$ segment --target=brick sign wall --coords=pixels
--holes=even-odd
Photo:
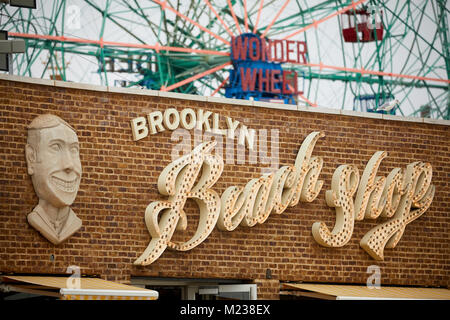
[[[290,106],[291,110],[275,109],[275,105],[230,101],[136,90],[134,94],[116,89],[98,87],[85,90],[82,85],[55,82],[35,83],[3,77],[0,86],[0,272],[63,274],[69,265],[80,265],[82,274],[97,274],[109,280],[129,282],[131,276],[245,279],[255,281],[263,287],[268,282],[266,297],[272,297],[277,290],[273,280],[339,283],[366,283],[368,266],[376,264],[381,268],[381,285],[449,286],[449,254],[450,170],[449,127],[447,122],[402,121],[398,118],[386,119],[365,117],[357,113],[342,114],[338,111],[308,110]],[[318,197],[311,203],[302,202],[279,215],[271,215],[265,223],[250,228],[241,226],[232,232],[214,229],[209,237],[196,248],[185,252],[166,250],[158,260],[148,266],[132,265],[151,240],[144,221],[145,208],[153,201],[167,199],[157,191],[158,174],[172,161],[171,153],[178,140],[169,129],[134,142],[129,121],[154,111],[163,111],[167,108],[205,110],[220,114],[222,127],[227,116],[255,130],[267,129],[269,157],[271,152],[270,137],[278,135],[278,156],[280,165],[293,165],[298,151],[305,137],[313,131],[323,131],[325,137],[318,139],[312,156],[322,156],[324,164],[319,178],[325,182]],[[369,159],[377,151],[387,151],[388,155],[381,164],[377,175],[386,176],[394,167],[404,168],[413,161],[430,162],[433,169],[432,183],[436,186],[435,197],[429,209],[419,218],[408,225],[402,238],[394,249],[385,249],[384,261],[374,261],[359,245],[360,238],[384,219],[356,221],[352,239],[342,248],[325,248],[314,241],[311,230],[313,222],[324,221],[331,230],[336,220],[335,210],[326,205],[325,191],[330,189],[333,172],[341,164],[355,164],[361,175]],[[27,223],[27,215],[38,202],[27,169],[24,152],[28,125],[36,115],[50,113],[60,116],[76,129],[80,144],[80,155],[83,171],[79,192],[72,208],[83,222],[82,228],[64,243],[54,246]],[[225,164],[223,173],[213,189],[220,194],[231,185],[243,186],[250,180],[261,176],[261,168],[271,166],[265,161],[250,161],[247,148],[244,163]],[[188,220],[187,230],[176,232],[173,239],[182,241],[192,236],[198,221],[198,208],[190,199],[185,206]],[[267,269],[271,270],[272,280],[265,281]]]

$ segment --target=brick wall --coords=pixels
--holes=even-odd
[[[83,274],[96,274],[110,280],[129,282],[131,276],[244,279],[254,281],[266,289],[264,297],[277,298],[279,281],[294,281],[340,283],[366,283],[367,267],[376,263],[381,269],[381,282],[385,285],[449,286],[450,139],[449,126],[444,124],[378,119],[350,115],[267,108],[224,103],[224,100],[186,99],[169,95],[122,93],[74,88],[0,79],[0,272],[62,274],[70,264],[80,266]],[[220,113],[221,117],[229,116],[254,129],[279,129],[279,157],[281,165],[293,165],[299,148],[305,137],[313,131],[322,130],[326,136],[318,141],[312,155],[323,156],[324,164],[321,174],[324,185],[317,199],[311,203],[300,203],[279,215],[272,215],[265,223],[252,228],[238,227],[233,233],[214,230],[207,240],[193,250],[181,252],[167,250],[157,261],[146,267],[133,266],[133,262],[143,251],[151,240],[144,221],[144,210],[150,202],[166,199],[157,192],[156,182],[162,169],[171,162],[172,132],[167,130],[135,142],[131,136],[130,120],[156,110],[164,111],[168,107],[202,109]],[[429,210],[417,220],[408,225],[402,239],[395,249],[385,249],[385,261],[375,261],[358,245],[362,236],[381,221],[356,221],[352,240],[343,248],[325,248],[315,243],[311,231],[312,223],[325,220],[330,229],[335,223],[335,210],[326,206],[324,194],[330,187],[333,171],[341,164],[355,164],[361,174],[373,153],[380,150],[389,152],[379,168],[379,175],[386,175],[395,167],[404,167],[414,161],[431,162],[433,169],[433,182],[437,193]],[[26,217],[38,201],[27,173],[24,152],[28,123],[41,113],[54,113],[69,122],[77,131],[81,148],[80,152],[83,174],[78,195],[72,207],[83,222],[82,228],[63,244],[56,246],[47,241],[27,223]],[[225,165],[223,175],[213,188],[221,194],[229,185],[245,185],[251,178],[259,177],[261,164],[248,164],[248,159],[245,164]],[[191,200],[185,206],[190,224],[187,230],[176,234],[176,240],[187,239],[195,229],[197,209]],[[271,270],[272,280],[264,283],[267,269]]]
[[[280,284],[279,280],[267,279],[257,279],[253,281],[255,282],[253,283],[257,285],[257,289],[258,299],[265,300],[279,300],[280,298]]]

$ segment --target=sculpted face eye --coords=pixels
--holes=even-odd
[[[60,143],[53,143],[50,145],[50,149],[55,152],[57,152],[61,151],[62,147]]]
[[[79,146],[77,145],[75,145],[70,148],[70,152],[75,155],[79,154]]]

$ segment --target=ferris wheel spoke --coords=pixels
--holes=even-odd
[[[437,28],[430,46],[428,46],[424,49],[419,46],[419,40],[418,35],[416,32],[411,47],[407,47],[407,46],[403,44],[403,40],[398,42],[398,47],[402,47],[406,49],[408,53],[407,57],[400,72],[401,73],[409,73],[423,74],[426,66],[430,69],[423,75],[425,75],[432,71],[435,76],[440,76],[434,71],[434,66],[440,58],[438,56],[434,62],[431,66],[426,62],[430,60],[430,55],[432,54],[435,43],[438,38],[439,32]],[[413,27],[415,30],[419,30],[421,22],[421,19],[419,19],[419,25]],[[408,62],[412,56],[417,60],[409,64],[408,63]],[[414,53],[414,44],[417,48],[417,54]],[[419,67],[420,69],[415,71],[412,69]],[[419,12],[419,14],[424,11],[424,7]],[[426,53],[426,57],[423,59],[423,53]],[[422,14],[419,18],[423,18]],[[412,21],[417,20],[416,18]]]
[[[312,102],[302,94],[300,93],[298,93],[298,96],[308,104],[312,107],[317,107],[317,103]]]
[[[390,13],[396,17],[399,21],[403,22],[406,27],[412,31],[415,32],[414,28],[412,27],[402,19],[394,12],[387,7],[385,5],[386,10],[390,11]],[[440,52],[435,48],[431,46],[431,44],[418,33],[416,33],[419,38],[423,41],[439,55],[443,58],[445,58],[441,52]]]
[[[233,37],[234,35],[231,31],[228,26],[225,22],[216,11],[208,0],[203,0],[207,5],[216,17],[217,18],[228,33],[231,36],[229,37]]]
[[[163,86],[160,91],[171,91],[179,87],[194,81],[205,76],[218,71],[226,67],[231,64],[231,62],[227,62],[221,65],[210,69],[179,82],[174,84],[167,87]]]
[[[275,22],[279,17],[286,7],[290,1],[291,0],[286,0],[282,7],[281,8],[275,16],[274,18],[267,27],[264,28],[264,32],[261,36],[263,39],[265,36],[271,28]]]
[[[203,31],[206,32],[211,35],[215,38],[223,42],[228,45],[231,45],[228,41],[209,30],[198,23],[189,18],[173,8],[164,1],[155,0],[151,0],[154,2],[160,5],[163,10],[167,9],[178,16],[188,21]]]
[[[236,16],[234,11],[233,9],[233,5],[232,5],[230,0],[227,0],[228,7],[231,13],[235,23],[235,25],[237,29],[239,34],[242,34],[242,31],[239,25],[239,23]]]
[[[260,4],[258,9],[257,16],[253,29],[253,33],[256,33],[257,27],[259,23],[260,18],[262,10],[264,4],[264,0],[260,0]]]
[[[208,10],[205,6],[200,6],[200,2],[198,0],[197,2],[191,1],[189,7],[187,16],[191,17],[193,21],[200,21],[200,18],[203,13]],[[221,36],[211,38],[211,34],[201,33],[201,37],[203,38],[203,43],[206,44],[211,43],[213,38],[217,39]],[[206,30],[210,30],[211,26],[206,24],[205,28]],[[176,11],[179,11],[178,7]],[[179,1],[178,4],[180,3]],[[209,38],[204,38],[207,37]]]
[[[211,95],[212,96],[213,96],[218,93],[220,89],[221,89],[225,86],[229,79],[229,75],[228,77],[226,77],[216,89],[215,89]]]
[[[157,35],[156,29],[153,28],[158,26],[150,20],[149,20],[147,16],[144,12],[143,10],[144,10],[137,2],[137,0],[133,0],[136,7],[134,7],[130,4],[128,0],[122,0],[122,3],[131,10],[138,15],[145,21],[152,32],[154,36],[158,36]]]
[[[179,52],[192,53],[212,55],[223,56],[229,56],[228,52],[210,50],[196,49],[186,48],[180,47],[162,46],[158,44],[154,45],[140,44],[127,43],[110,41],[102,40],[96,40],[77,38],[73,38],[61,36],[41,35],[30,34],[16,33],[10,33],[10,37],[25,38],[47,40],[57,41],[63,43],[67,42],[68,43],[91,44],[91,45],[104,46],[131,48],[150,49],[157,51],[168,51]]]
[[[107,15],[106,12],[93,3],[92,2],[91,0],[85,0],[87,4],[88,3],[90,5],[102,15],[103,19],[107,19],[114,23],[115,24],[124,31],[137,40],[142,43],[145,43],[145,41],[141,39],[131,32],[124,26],[118,22],[113,18],[112,17]]]
[[[298,14],[294,12],[294,14],[287,16],[282,19],[277,19],[271,29],[277,32],[269,31],[268,34],[271,37],[280,34],[285,34],[292,31],[296,31],[300,28],[306,27],[312,23],[316,20],[310,12],[309,14],[312,22],[305,23],[302,15],[303,23],[296,22],[298,19]],[[337,9],[334,7],[328,7],[328,1],[324,7],[320,7],[316,6],[309,9],[308,12],[315,10],[315,8],[322,11],[326,11],[324,15],[321,11],[321,16],[325,17],[327,15],[335,11]],[[300,5],[297,0],[298,5],[300,10],[302,10]],[[263,29],[265,28],[260,28]]]
[[[405,71],[408,65],[408,63],[412,55],[418,60],[422,60],[421,57],[421,52],[420,47],[418,51],[419,56],[413,54],[414,50],[413,51],[414,44],[418,44],[418,34],[419,33],[415,32],[413,41],[412,42],[411,47],[409,48],[407,57],[404,62],[403,65],[402,70],[401,68],[400,73],[407,72],[409,71]],[[423,17],[423,13],[421,16],[420,13],[421,11],[422,13],[425,9],[426,1],[423,8],[419,11],[418,17],[420,15],[419,22],[419,24],[413,29],[418,30],[419,30],[422,22]],[[413,22],[417,19],[412,19]],[[403,46],[402,42],[399,43]],[[415,62],[411,65],[414,66]],[[408,49],[406,46],[404,48]]]
[[[248,33],[249,31],[248,21],[247,10],[247,1],[245,0],[243,0],[244,4],[243,2],[244,12],[244,22],[245,32]]]
[[[293,64],[297,64],[302,66],[306,66],[318,68],[321,72],[324,69],[329,69],[339,71],[343,71],[360,74],[365,75],[363,74],[368,74],[378,76],[387,76],[397,78],[404,78],[416,80],[431,81],[447,83],[449,84],[450,80],[441,78],[436,78],[413,75],[401,74],[380,71],[364,69],[365,68],[352,68],[336,66],[323,64],[322,62],[318,63],[300,63],[292,62]]]

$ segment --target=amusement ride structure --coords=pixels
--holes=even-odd
[[[8,39],[25,39],[26,53],[13,55],[12,73],[16,75],[115,86],[136,87],[201,95],[301,104],[311,107],[316,106],[440,119],[450,119],[450,57],[448,17],[450,10],[446,0],[381,1],[371,0],[316,1],[296,0],[151,0],[38,0],[36,9],[19,8],[0,3],[0,30],[7,31]]]

